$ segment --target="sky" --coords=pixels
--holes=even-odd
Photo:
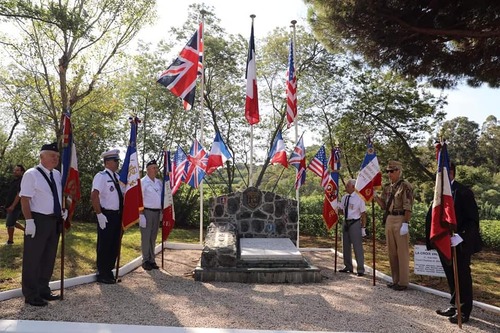
[[[239,33],[244,36],[250,36],[251,14],[255,14],[254,28],[255,38],[263,38],[276,27],[289,27],[292,20],[297,20],[297,26],[307,26],[307,8],[302,0],[255,0],[251,1],[237,0],[205,0],[204,3],[214,7],[216,16],[221,19],[221,25],[227,32],[235,34]],[[481,126],[489,115],[493,115],[500,119],[500,89],[492,89],[487,87],[473,88],[460,84],[456,89],[445,91],[448,103],[444,109],[447,114],[447,120],[462,116],[467,117]],[[166,37],[171,26],[180,27],[187,18],[187,9],[191,1],[185,0],[157,0],[157,7],[159,19],[155,25],[145,28],[140,34],[138,38],[155,43]],[[440,94],[436,89],[435,93]]]

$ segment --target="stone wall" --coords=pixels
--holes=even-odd
[[[296,200],[284,198],[272,192],[261,191],[254,187],[250,187],[242,192],[236,192],[210,199],[209,217],[210,223],[232,223],[236,228],[236,233],[238,238],[289,238],[295,245],[297,236],[297,204]]]

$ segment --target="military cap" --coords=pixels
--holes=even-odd
[[[107,151],[101,154],[101,158],[105,159],[104,160],[104,161],[112,159],[120,159],[119,156],[119,152],[121,152],[117,149],[113,149],[108,151]]]
[[[152,165],[157,165],[157,163],[155,159],[154,159],[150,161],[149,161],[146,166],[147,167],[151,166]]]
[[[401,162],[394,160],[392,160],[388,162],[388,166],[386,167],[386,171],[395,170],[401,170],[402,168],[402,164]]]
[[[57,143],[52,143],[48,144],[44,144],[41,148],[40,152],[48,151],[59,152],[57,145]]]

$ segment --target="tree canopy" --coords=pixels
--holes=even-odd
[[[455,86],[458,82],[465,81],[471,86],[479,86],[485,82],[491,87],[500,87],[500,66],[498,66],[500,50],[500,3],[496,0],[483,0],[479,1],[461,0],[452,1],[446,0],[377,1],[369,0],[303,0],[310,6],[309,21],[316,37],[331,49],[345,47],[362,54],[373,65],[378,66],[385,65],[406,75],[427,78],[434,86],[443,88]]]

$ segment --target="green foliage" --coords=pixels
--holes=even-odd
[[[500,250],[500,219],[495,220],[484,220],[480,221],[481,236],[483,241],[484,246],[490,249],[496,250]]]
[[[450,160],[455,162],[458,165],[465,165],[478,166],[479,158],[478,152],[479,129],[479,125],[465,117],[456,117],[443,123],[438,137],[445,139],[448,144],[448,151]]]
[[[299,219],[300,227],[300,233],[313,236],[328,236],[329,234],[323,219],[322,214],[323,201],[324,195],[314,195],[316,196],[301,197],[300,202],[300,215]]]
[[[497,60],[493,55],[499,54],[498,33],[493,34],[484,32],[498,30],[497,16],[500,9],[498,2],[494,1],[473,2],[466,0],[444,1],[423,1],[419,0],[395,1],[351,0],[305,0],[309,6],[309,21],[316,37],[332,50],[342,47],[364,55],[365,59],[376,67],[390,67],[406,75],[417,77],[425,77],[437,87],[450,87],[462,80],[466,80],[470,86],[480,86],[483,82],[497,88],[500,84]]]

